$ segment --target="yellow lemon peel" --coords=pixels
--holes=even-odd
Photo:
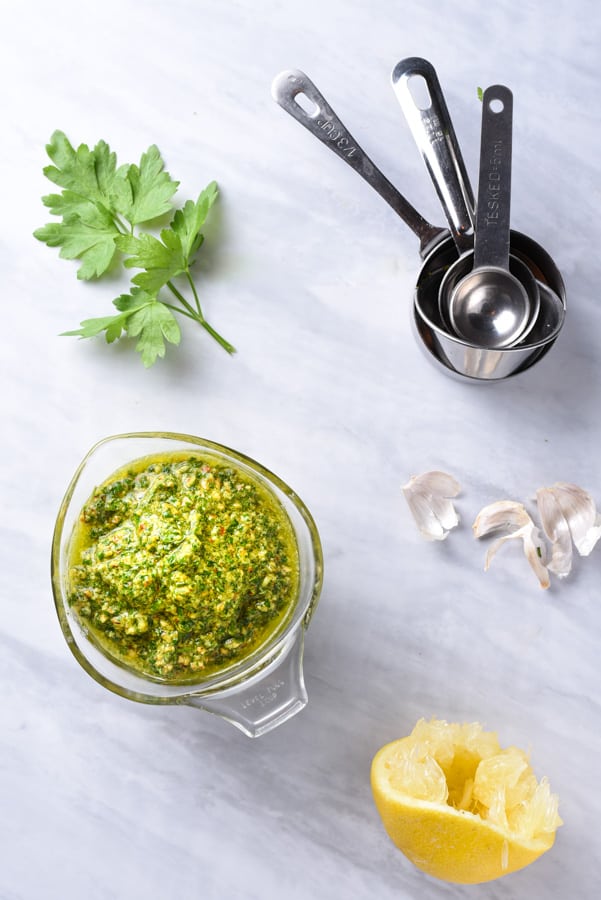
[[[556,830],[562,823],[558,813],[558,801],[545,778],[537,781],[526,753],[515,747],[501,749],[495,732],[485,732],[479,723],[460,724],[434,719],[429,722],[421,719],[410,735],[385,745],[374,757],[371,770],[371,784],[376,806],[388,834],[397,847],[419,868],[431,876],[455,883],[483,883],[520,869],[534,861],[553,845]]]

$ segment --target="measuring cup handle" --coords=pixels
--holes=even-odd
[[[420,239],[420,252],[423,257],[445,233],[444,229],[437,228],[426,221],[379,170],[359,145],[309,78],[301,70],[286,70],[277,75],[272,84],[272,96],[280,106],[352,168],[384,199]],[[298,102],[299,95],[304,95],[305,106]]]
[[[474,224],[474,195],[438,78],[433,67],[427,60],[417,57],[402,59],[395,67],[391,76],[393,88],[434,185],[450,226],[456,245],[461,252],[472,249]],[[411,91],[410,80],[421,76],[427,89],[428,105],[422,108]]]
[[[476,230],[474,249],[474,267],[489,265],[507,269],[509,265],[510,239],[510,212],[512,161],[513,99],[512,91],[504,85],[492,85],[484,91],[482,102],[482,121]]]

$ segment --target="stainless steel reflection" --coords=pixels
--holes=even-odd
[[[550,349],[562,326],[565,313],[565,291],[560,272],[545,250],[529,238],[516,232],[511,232],[510,253],[525,263],[536,279],[541,293],[541,310],[526,344],[500,350],[481,349],[453,335],[442,320],[438,306],[438,293],[442,279],[449,268],[459,257],[457,246],[449,231],[430,224],[399,192],[366,155],[309,78],[300,70],[286,70],[275,77],[272,87],[273,97],[280,106],[330,149],[378,192],[420,239],[420,255],[424,262],[419,274],[414,297],[413,316],[418,337],[431,359],[440,364],[447,373],[469,381],[491,382],[499,380],[527,369]]]
[[[420,239],[420,253],[424,258],[438,241],[446,235],[446,231],[427,222],[421,215],[392,184],[375,165],[348,130],[307,75],[299,70],[287,70],[277,75],[272,84],[272,96],[279,105],[353,169],[386,201]]]
[[[510,90],[501,84],[486,88],[483,96],[479,180],[472,269],[461,258],[443,280],[439,293],[439,304],[442,316],[447,319],[456,335],[482,348],[501,349],[519,342],[534,325],[539,311],[539,294],[536,282],[527,266],[516,260],[510,267],[510,224],[513,98]],[[461,275],[453,274],[456,267],[461,268]]]
[[[483,270],[474,265],[475,253],[470,251],[459,258],[447,271],[439,289],[439,308],[441,320],[450,333],[471,344],[476,344],[484,349],[499,349],[521,343],[532,330],[538,319],[540,308],[540,294],[538,285],[528,266],[513,253],[506,258],[509,271],[521,292],[515,302],[506,288],[507,281],[499,278],[508,275],[506,270],[487,267],[483,276]],[[490,279],[489,273],[494,273],[494,279]]]
[[[431,63],[421,57],[411,57],[402,60],[394,67],[391,78],[394,91],[435,188],[449,225],[449,230],[460,254],[473,248],[474,215],[474,196],[447,105],[435,70]]]
[[[441,282],[450,267],[457,259],[457,251],[450,237],[436,248],[425,261],[418,277],[414,300],[413,320],[420,342],[431,359],[444,367],[449,373],[469,381],[485,383],[502,380],[525,371],[537,362],[551,349],[563,325],[566,309],[565,286],[560,272],[550,255],[538,244],[527,236],[511,230],[511,252],[527,266],[536,280],[540,296],[540,310],[532,329],[522,342],[505,349],[484,349],[468,343],[450,333],[440,315],[438,296]]]

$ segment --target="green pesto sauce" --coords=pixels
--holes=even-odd
[[[235,663],[261,645],[285,619],[296,599],[299,579],[298,549],[291,522],[275,495],[244,470],[207,453],[190,451],[156,455],[135,461],[96,488],[82,510],[70,544],[67,585],[70,606],[88,635],[113,659],[151,678],[175,683],[197,681]]]

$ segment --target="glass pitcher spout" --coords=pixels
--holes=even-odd
[[[191,696],[186,701],[187,705],[194,706],[213,713],[226,720],[250,737],[259,737],[291,718],[306,706],[308,698],[304,682],[303,663],[304,628],[300,627],[272,661],[265,667],[260,669],[254,677],[246,681],[243,686],[238,685],[226,690],[220,690],[218,696]]]

